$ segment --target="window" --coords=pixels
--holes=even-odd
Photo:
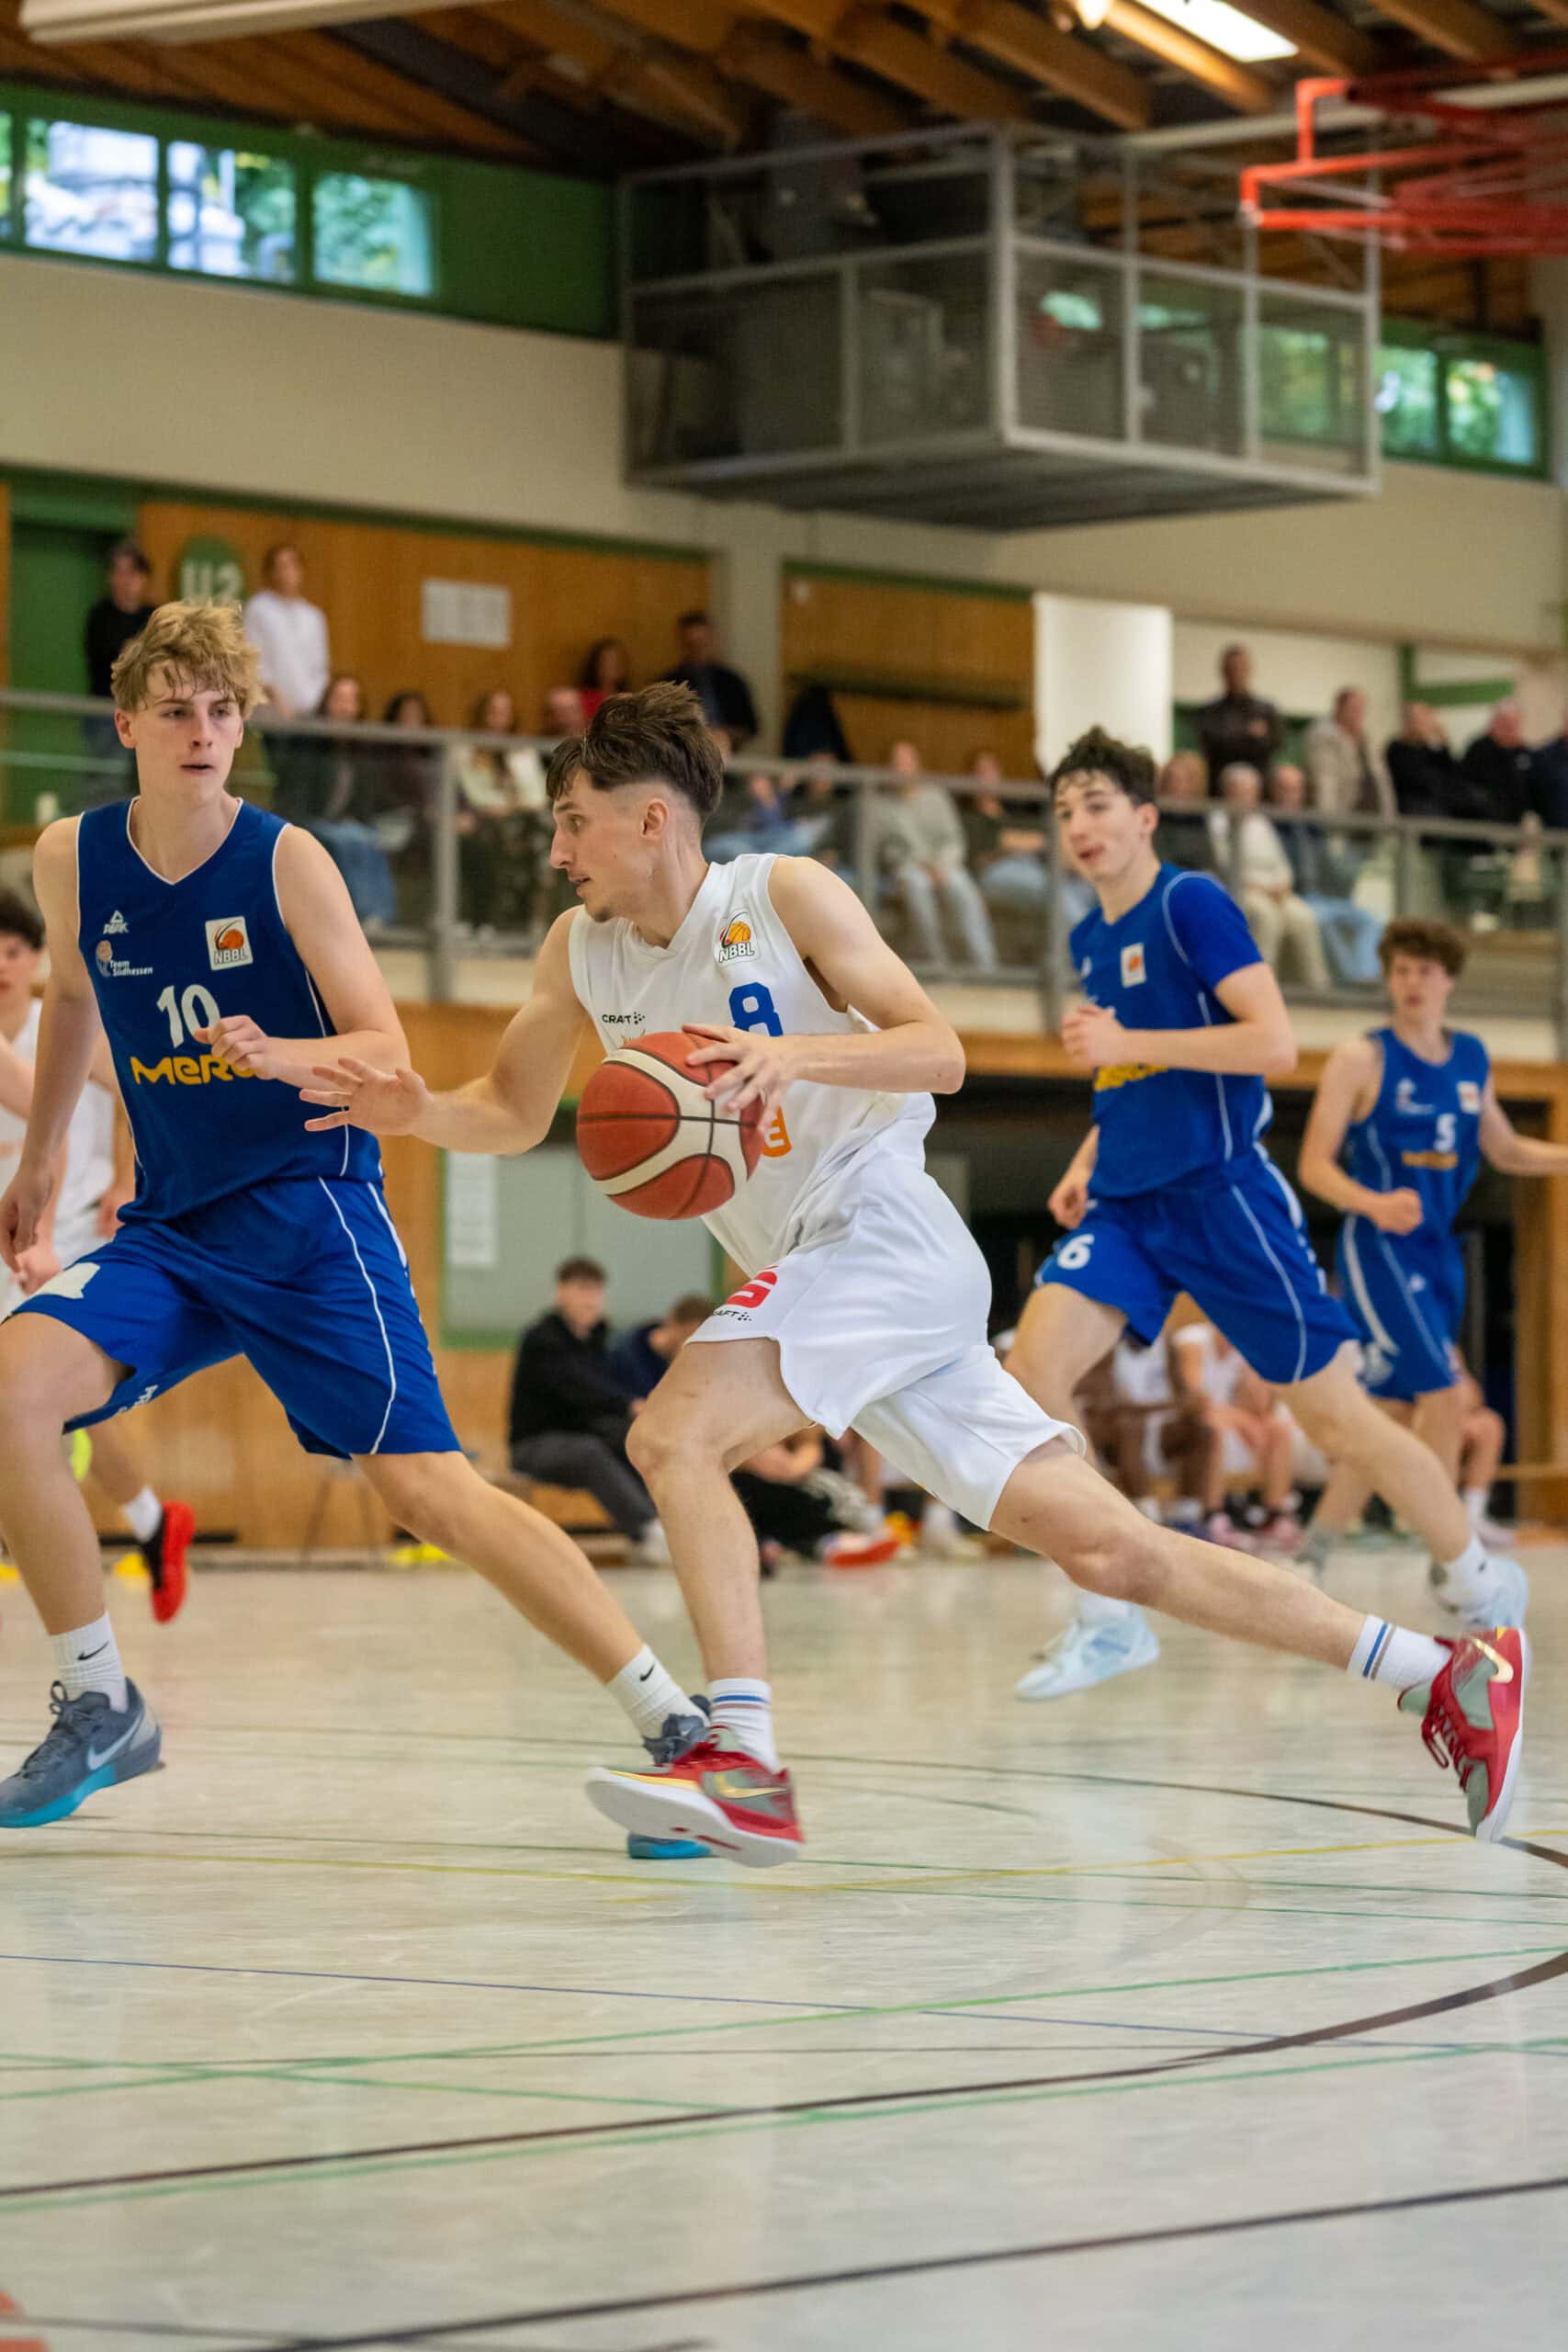
[[[1538,380],[1533,371],[1482,357],[1454,357],[1446,362],[1444,385],[1449,445],[1455,457],[1534,469],[1541,463]]]
[[[1337,444],[1359,438],[1357,416],[1364,397],[1359,382],[1360,349],[1348,326],[1337,332],[1330,328],[1290,326],[1263,322],[1259,347],[1261,429],[1268,438]]]
[[[1379,347],[1376,402],[1384,454],[1438,463],[1545,474],[1549,467],[1545,355],[1538,345],[1432,327],[1424,340],[1418,328],[1393,320],[1384,328],[1390,338]]]
[[[288,283],[296,277],[296,192],[294,170],[288,163],[241,151],[174,140],[167,147],[168,194],[167,204],[168,259],[171,267],[214,276]]]
[[[313,202],[313,270],[319,283],[427,299],[434,293],[433,208],[428,195],[402,182],[333,172],[316,180]]]
[[[73,253],[125,262],[152,262],[158,243],[158,141],[153,136],[37,118],[27,124],[25,166],[25,241],[45,251]]]
[[[1392,456],[1437,456],[1439,440],[1438,356],[1432,350],[1384,344],[1378,350],[1375,405],[1380,420],[1383,453]]]

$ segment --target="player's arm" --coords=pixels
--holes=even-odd
[[[1568,1171],[1568,1147],[1520,1135],[1497,1099],[1493,1079],[1487,1076],[1479,1130],[1480,1149],[1490,1165],[1506,1174],[1524,1176],[1549,1176]]]
[[[1066,1172],[1049,1196],[1048,1206],[1054,1218],[1067,1230],[1075,1229],[1081,1222],[1089,1208],[1090,1182],[1098,1157],[1099,1132],[1097,1125],[1091,1125],[1074,1155]]]
[[[25,1122],[29,1113],[32,1094],[32,1065],[17,1054],[8,1040],[0,1036],[0,1108]]]
[[[1283,1078],[1296,1068],[1297,1046],[1275,973],[1261,961],[1236,969],[1216,983],[1212,991],[1231,1016],[1229,1023],[1191,1030],[1127,1030],[1113,1012],[1092,1005],[1073,1008],[1063,1020],[1063,1043],[1075,1060],[1087,1069],[1149,1062],[1161,1068],[1225,1075]]]
[[[1349,1125],[1374,1107],[1382,1075],[1382,1050],[1370,1037],[1347,1040],[1330,1053],[1314,1097],[1297,1167],[1302,1186],[1343,1211],[1366,1217],[1384,1231],[1405,1235],[1421,1224],[1421,1197],[1413,1188],[1404,1187],[1386,1193],[1376,1192],[1354,1180],[1340,1164],[1340,1155]]]
[[[330,1037],[272,1038],[244,1014],[225,1015],[196,1035],[236,1070],[304,1088],[321,1061],[349,1057],[381,1069],[406,1066],[409,1048],[386,981],[357,920],[343,876],[324,847],[300,827],[290,826],[277,838],[275,874],[279,912],[333,1025]]]
[[[14,1272],[19,1256],[48,1237],[51,1204],[62,1169],[70,1121],[87,1079],[100,1028],[93,989],[77,941],[76,819],[51,823],[39,836],[34,854],[34,888],[45,922],[50,965],[32,1080],[28,1128],[16,1174],[0,1205],[0,1254]]]
[[[774,910],[829,1001],[855,1011],[875,1026],[868,1032],[772,1036],[719,1026],[691,1024],[699,1041],[688,1057],[692,1064],[717,1064],[706,1091],[713,1100],[740,1108],[754,1099],[765,1113],[775,1105],[787,1085],[800,1080],[886,1092],[956,1092],[963,1081],[965,1059],[956,1033],[879,933],[862,902],[840,876],[807,858],[779,857],[772,869],[768,888]]]
[[[587,1017],[572,985],[567,933],[578,911],[571,909],[553,923],[537,959],[531,998],[508,1024],[490,1072],[461,1089],[433,1094],[412,1069],[377,1070],[355,1059],[318,1068],[302,1099],[325,1108],[323,1115],[306,1122],[311,1131],[353,1124],[382,1136],[409,1134],[446,1150],[485,1154],[513,1155],[531,1148],[547,1136],[577,1053],[587,1033]]]

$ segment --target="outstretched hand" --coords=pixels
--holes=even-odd
[[[325,1107],[324,1115],[306,1120],[306,1130],[313,1133],[352,1125],[381,1137],[412,1134],[429,1102],[429,1091],[421,1076],[410,1069],[385,1071],[347,1057],[335,1065],[317,1066],[311,1070],[316,1084],[300,1091],[302,1102]]]

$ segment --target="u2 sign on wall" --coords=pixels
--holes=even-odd
[[[175,565],[176,594],[180,600],[216,601],[243,604],[247,592],[243,560],[231,544],[212,536],[197,536],[187,541],[181,550]]]

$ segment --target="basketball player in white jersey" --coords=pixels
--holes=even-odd
[[[352,1124],[381,1135],[412,1133],[446,1149],[516,1154],[546,1137],[589,1023],[608,1047],[686,1025],[721,1105],[761,1104],[768,1134],[755,1174],[706,1224],[750,1277],[693,1338],[634,1422],[628,1447],[657,1503],[709,1675],[713,1721],[690,1748],[649,1771],[594,1771],[588,1787],[598,1807],[635,1835],[698,1838],[729,1859],[762,1866],[792,1858],[801,1847],[792,1784],[774,1747],[755,1543],[727,1472],[808,1422],[861,1432],[902,1472],[972,1521],[1059,1563],[1080,1586],[1156,1607],[1193,1624],[1396,1685],[1425,1715],[1428,1744],[1460,1770],[1476,1832],[1497,1837],[1513,1794],[1525,1653],[1442,1643],[1356,1613],[1286,1571],[1152,1524],[1088,1465],[1078,1432],[1044,1414],[987,1345],[987,1273],[976,1244],[922,1163],[934,1092],[955,1092],[964,1071],[958,1036],[886,943],[845,881],[807,859],[753,855],[710,866],[700,833],[722,790],[722,763],[689,690],[663,683],[602,704],[586,734],[561,743],[549,768],[557,831],[551,855],[581,900],[548,933],[528,1004],[511,1022],[490,1073],[458,1091],[432,1096],[417,1075],[346,1060],[321,1069],[305,1099],[328,1107],[315,1125]]]
[[[38,1243],[25,1254],[15,1277],[0,1263],[0,1317],[112,1231],[118,1200],[116,1159],[118,1098],[106,1041],[100,1038],[87,1084],[71,1123],[61,1182]],[[0,1190],[9,1182],[21,1148],[30,1107],[41,1001],[33,992],[45,943],[42,918],[27,900],[13,891],[0,889]],[[104,1429],[82,1450],[90,1453],[92,1479],[118,1507],[149,1569],[154,1617],[169,1623],[184,1601],[188,1575],[186,1555],[195,1522],[187,1503],[159,1500],[123,1438]]]

